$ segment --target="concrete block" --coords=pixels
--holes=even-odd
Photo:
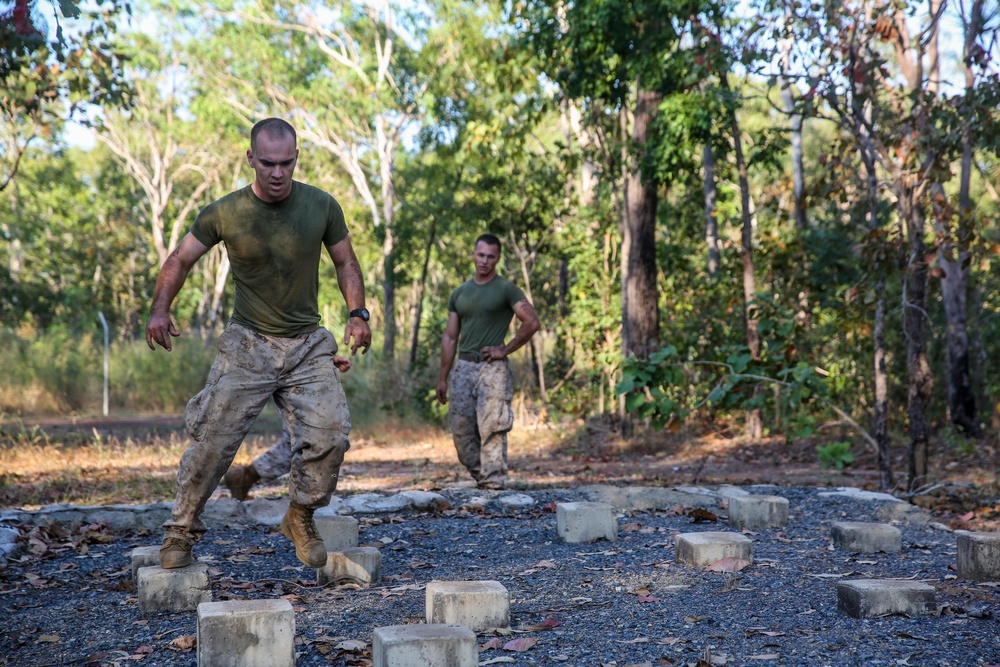
[[[854,618],[867,618],[896,613],[915,615],[935,610],[935,590],[933,586],[912,580],[886,580],[864,579],[837,582],[838,610]]]
[[[131,572],[133,581],[138,581],[138,569],[144,567],[159,566],[159,558],[160,546],[147,546],[145,547],[138,547],[133,549],[130,554],[131,560]]]
[[[372,649],[373,667],[477,667],[479,658],[476,635],[468,628],[459,625],[437,624],[430,625],[413,624],[374,628]]]
[[[367,586],[381,581],[381,569],[382,557],[378,549],[373,547],[353,547],[328,552],[327,564],[322,568],[317,569],[317,584],[322,585],[350,582]]]
[[[963,532],[957,532],[957,573],[960,578],[978,581],[1000,581],[1000,532]]]
[[[847,551],[861,553],[895,553],[901,551],[902,543],[901,531],[897,528],[888,524],[856,522],[834,522],[831,527],[831,537],[835,548]]]
[[[704,567],[727,557],[740,558],[752,561],[753,555],[752,541],[743,534],[731,532],[700,532],[679,534],[675,540],[675,561],[682,564]]]
[[[354,517],[338,515],[314,515],[314,522],[318,532],[328,551],[336,551],[346,548],[354,548],[358,546],[358,538],[359,534],[358,521]]]
[[[613,541],[617,540],[618,528],[614,507],[609,504],[593,502],[566,502],[557,504],[556,508],[557,520],[557,533],[562,540],[568,543],[588,543],[603,539]]]
[[[295,625],[294,612],[289,600],[249,600],[244,601],[206,602],[198,605],[197,640],[197,655],[199,667],[293,667],[295,663]]]
[[[509,593],[505,587],[496,581],[430,581],[426,587],[426,623],[431,624],[454,624],[467,627],[476,633],[489,629],[510,627]]]
[[[783,497],[770,495],[734,495],[729,497],[729,522],[731,526],[741,529],[759,530],[784,526],[788,524],[789,510],[789,501]]]
[[[203,563],[195,563],[187,567],[174,569],[164,569],[157,566],[138,568],[137,575],[138,604],[140,611],[147,613],[186,611],[194,611],[201,602],[211,602],[212,597],[207,565]]]

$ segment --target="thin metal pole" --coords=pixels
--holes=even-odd
[[[103,384],[103,414],[105,417],[109,415],[109,328],[105,316],[101,310],[98,314],[104,333],[104,354],[103,371],[104,375]]]

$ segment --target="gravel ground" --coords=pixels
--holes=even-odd
[[[370,588],[315,586],[315,571],[301,566],[285,538],[266,528],[210,531],[194,554],[210,563],[214,600],[289,598],[296,609],[297,665],[368,665],[373,627],[423,621],[425,584],[432,580],[497,580],[510,591],[512,635],[480,634],[480,646],[530,637],[538,642],[523,652],[488,647],[479,654],[483,663],[503,657],[508,664],[586,666],[625,665],[857,665],[974,666],[1000,663],[1000,624],[994,615],[996,587],[954,578],[955,535],[925,522],[902,522],[903,551],[896,554],[854,554],[831,550],[828,528],[833,521],[876,521],[879,504],[840,497],[819,497],[824,488],[751,487],[750,491],[786,496],[792,507],[788,528],[753,532],[754,563],[739,573],[710,571],[674,564],[674,535],[689,532],[731,529],[726,524],[692,520],[683,507],[625,512],[619,519],[619,541],[579,545],[558,541],[553,502],[582,499],[571,490],[532,491],[536,505],[529,510],[505,511],[495,502],[468,505],[472,491],[443,491],[453,509],[361,517],[361,543],[382,548],[384,582]],[[23,555],[0,570],[0,665],[39,667],[53,665],[195,665],[196,653],[189,650],[197,627],[194,612],[144,616],[137,607],[128,554],[133,547],[159,543],[159,534],[113,536],[97,525],[69,535],[45,535],[27,546],[42,556]],[[906,578],[927,582],[937,589],[937,610],[934,614],[855,620],[837,611],[836,581],[855,578]]]

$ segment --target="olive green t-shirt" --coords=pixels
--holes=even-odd
[[[293,180],[290,196],[279,202],[269,203],[257,198],[250,185],[217,200],[201,211],[189,231],[201,242],[210,247],[220,242],[225,242],[236,290],[231,321],[262,334],[280,337],[293,337],[316,329],[320,319],[318,308],[319,268],[320,255],[325,246],[331,246],[349,236],[342,208],[332,196],[317,188]]]
[[[495,276],[487,283],[480,285],[473,280],[466,281],[454,290],[449,299],[447,309],[458,314],[461,326],[459,345],[459,353],[479,352],[483,347],[503,345],[514,312],[513,305],[526,298],[524,292],[510,281],[500,276]]]

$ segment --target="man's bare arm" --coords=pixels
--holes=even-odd
[[[540,328],[540,322],[533,306],[526,298],[513,305],[514,314],[521,323],[511,341],[502,346],[485,348],[482,352],[484,361],[491,361],[503,359],[527,343]]]
[[[192,267],[209,249],[189,232],[165,261],[158,276],[146,329],[146,342],[150,349],[155,349],[154,342],[168,351],[172,349],[171,337],[180,336],[170,317],[170,306],[182,287]]]
[[[363,276],[349,236],[335,244],[326,247],[336,268],[339,287],[349,311],[365,307],[364,283]],[[351,347],[351,354],[354,355],[360,346],[364,355],[371,346],[371,331],[368,323],[358,318],[350,318],[345,328],[344,344]]]
[[[457,313],[449,310],[447,325],[442,338],[441,353],[441,366],[438,385],[436,392],[439,403],[447,404],[448,378],[453,366],[457,350],[457,346],[461,328],[460,319]]]

